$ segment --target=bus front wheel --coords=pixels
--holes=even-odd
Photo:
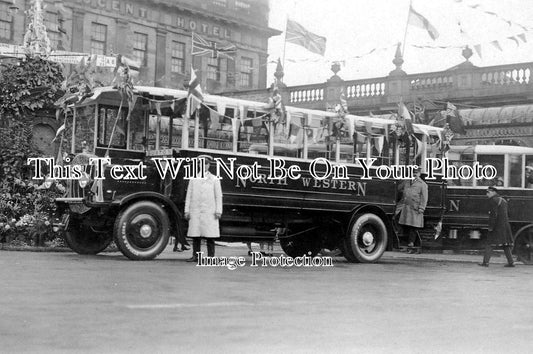
[[[115,221],[114,230],[115,241],[120,251],[127,257],[132,260],[149,260],[154,258],[161,253],[168,244],[170,223],[168,216],[163,208],[159,205],[151,201],[139,201],[130,205],[120,212]]]
[[[385,251],[387,244],[387,229],[382,219],[377,215],[370,213],[356,214],[350,222],[350,226],[345,237],[341,248],[346,259],[351,262],[358,263],[369,263],[378,261]]]

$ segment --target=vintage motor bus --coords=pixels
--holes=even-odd
[[[518,146],[492,145],[477,145],[473,146],[452,146],[447,154],[451,165],[458,167],[466,165],[473,166],[476,162],[481,165],[493,165],[497,172],[497,177],[491,180],[475,179],[448,179],[447,194],[446,200],[447,208],[443,222],[443,238],[441,247],[449,249],[478,249],[483,248],[486,236],[488,220],[488,206],[486,194],[487,186],[496,186],[500,193],[508,202],[510,222],[514,237],[514,251],[520,260],[527,264],[533,264],[533,213],[531,209],[533,205],[533,148]]]
[[[413,140],[407,150],[389,136],[395,125],[394,120],[346,115],[340,118],[338,113],[287,107],[284,120],[279,120],[266,103],[241,100],[221,96],[205,95],[203,104],[190,119],[184,119],[187,91],[150,87],[134,87],[135,101],[131,112],[118,90],[108,87],[96,89],[92,95],[74,106],[67,117],[63,146],[72,156],[71,165],[84,165],[84,178],[69,181],[66,195],[56,201],[64,215],[62,225],[65,229],[66,243],[79,254],[95,254],[105,249],[113,239],[122,253],[132,260],[154,259],[167,245],[170,237],[186,231],[187,221],[182,217],[187,183],[185,166],[192,166],[191,159],[202,154],[210,154],[220,165],[224,212],[220,221],[221,240],[242,242],[278,240],[288,256],[315,255],[320,249],[340,247],[345,257],[351,262],[376,262],[387,248],[398,244],[392,221],[398,197],[398,178],[376,178],[379,167],[403,164],[408,150],[412,163],[423,165],[424,158],[438,154],[430,146],[441,134],[440,128],[414,124]],[[430,195],[425,217],[427,228],[431,230],[442,219],[445,196],[445,183],[439,179],[428,182]],[[159,174],[158,167],[173,166],[180,158],[183,164],[175,176]],[[90,163],[92,157],[110,157],[110,163],[102,163],[103,179],[96,178],[96,163]],[[364,179],[364,173],[371,160],[373,165],[367,170],[371,179]],[[110,170],[121,165],[130,167],[115,169],[113,178]],[[299,175],[286,175],[290,169]]]

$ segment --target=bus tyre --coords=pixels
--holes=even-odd
[[[163,208],[159,205],[150,201],[140,201],[132,204],[120,212],[115,221],[114,230],[115,241],[120,251],[127,257],[132,260],[148,260],[153,259],[157,256],[164,250],[168,243],[170,233],[169,228],[170,224],[168,216]]]
[[[524,263],[529,265],[533,264],[533,224],[525,227],[518,231],[514,241],[514,251],[517,256],[518,260]]]
[[[293,258],[303,256],[308,256],[313,257],[317,255],[321,249],[321,241],[317,234],[313,232],[309,232],[295,236],[280,239],[280,245],[283,250],[288,256]]]
[[[107,248],[113,239],[113,236],[111,232],[99,232],[94,230],[91,226],[82,224],[76,224],[69,226],[69,229],[65,232],[64,237],[65,242],[69,248],[71,248],[75,253],[86,255],[95,255]]]
[[[378,261],[386,249],[387,243],[387,229],[382,219],[373,213],[357,214],[352,219],[341,248],[346,259],[351,262],[358,263],[369,263]]]

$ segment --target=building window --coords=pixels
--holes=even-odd
[[[8,8],[7,4],[0,4],[0,39],[11,40],[12,40],[12,18],[9,14],[8,12]]]
[[[99,54],[106,55],[107,30],[107,26],[105,25],[93,22],[91,25],[91,54]]]
[[[140,66],[146,66],[147,64],[147,49],[148,35],[142,33],[134,32],[133,51],[133,55],[136,60],[142,65]]]
[[[242,1],[236,0],[235,3],[235,7],[241,9],[249,10],[251,6],[250,5],[249,3]]]
[[[240,80],[239,78],[240,86],[243,87],[252,87],[253,81],[253,76],[252,72],[253,68],[253,59],[245,57],[242,57],[241,59]]]
[[[222,58],[208,58],[207,65],[207,78],[210,79],[217,81],[221,81],[221,75],[227,71],[227,63],[226,59]]]
[[[185,43],[174,41],[172,42],[171,59],[171,72],[176,73],[185,74]]]
[[[227,7],[227,0],[215,0],[213,1],[214,5],[216,5],[222,7]]]
[[[216,81],[220,81],[219,60],[218,58],[207,58],[207,79],[211,79]]]
[[[52,49],[60,49],[60,44],[61,38],[60,34],[58,30],[59,22],[59,18],[58,13],[46,12],[44,20],[47,32],[48,38],[49,38]]]

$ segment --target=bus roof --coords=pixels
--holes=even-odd
[[[228,107],[238,107],[243,106],[249,109],[267,112],[269,110],[267,102],[261,102],[238,99],[232,97],[204,94],[204,104],[211,105],[223,104]],[[156,97],[160,100],[182,99],[187,97],[188,92],[184,90],[172,89],[160,87],[140,86],[134,86],[134,94],[141,95],[147,95]],[[377,117],[365,116],[359,116],[347,114],[346,118],[352,120],[356,127],[365,127],[369,121],[373,127],[380,129],[388,129],[393,130],[391,126],[395,124],[395,120]],[[95,88],[92,96],[88,97],[81,105],[87,105],[99,99],[104,98],[119,100],[121,99],[117,89],[110,86]],[[322,117],[339,117],[336,112],[323,111],[291,106],[285,106],[286,111],[293,115],[304,115]],[[420,124],[413,124],[413,129],[415,133],[439,137],[443,129],[442,128]]]
[[[533,154],[533,148],[531,147],[516,146],[506,145],[450,145],[450,152],[454,153],[469,154],[478,154],[486,155],[493,154],[497,155],[510,154]]]

